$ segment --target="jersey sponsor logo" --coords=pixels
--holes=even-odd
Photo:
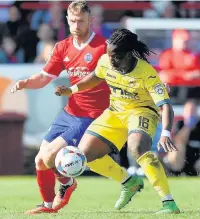
[[[111,78],[116,79],[116,76],[112,75],[108,73],[107,73],[106,77],[107,76]]]
[[[63,61],[66,62],[70,61],[68,56],[66,56]]]
[[[157,77],[155,76],[149,76],[148,79],[152,79],[151,78],[153,79]]]
[[[91,62],[93,58],[91,53],[87,53],[84,57],[84,59],[86,63],[90,63]]]
[[[86,67],[71,67],[68,69],[68,73],[70,77],[80,77],[80,78],[85,76],[91,73],[92,72],[88,70],[90,69]]]
[[[116,95],[116,97],[118,97],[126,99],[130,99],[139,100],[139,96],[137,92],[133,92],[131,93],[118,87],[117,87],[110,85],[109,86],[112,92],[112,94]]]
[[[164,96],[164,89],[162,84],[156,84],[153,88],[156,93],[161,96]]]

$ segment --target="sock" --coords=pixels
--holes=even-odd
[[[37,172],[37,182],[39,187],[40,193],[44,202],[49,203],[53,202],[55,195],[55,176],[51,169],[47,169],[49,170],[36,170]]]
[[[163,202],[168,201],[174,201],[172,196],[169,194],[167,195],[163,197],[162,197],[161,201]]]
[[[73,183],[73,178],[69,177],[66,177],[59,173],[57,169],[55,168],[57,167],[54,167],[50,169],[54,172],[54,173],[58,181],[63,185],[67,185],[71,186]]]
[[[125,169],[118,165],[110,156],[106,155],[105,156],[101,158],[94,161],[88,163],[88,168],[89,166],[91,170],[103,176],[111,178],[116,181],[122,183],[126,181],[130,176]]]
[[[148,152],[144,154],[137,160],[138,163],[142,168],[145,174],[149,181],[157,192],[161,198],[161,199],[169,195],[170,195],[169,187],[167,178],[164,170],[160,162],[151,152]]]
[[[45,202],[44,200],[44,206],[47,208],[52,208],[53,202]]]

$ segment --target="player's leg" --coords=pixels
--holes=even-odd
[[[37,181],[40,192],[41,195],[43,200],[43,204],[33,209],[26,212],[24,213],[29,214],[38,214],[43,212],[48,212],[49,209],[55,212],[57,212],[51,208],[55,197],[55,173],[48,167],[44,163],[43,159],[48,150],[50,146],[50,142],[51,142],[58,136],[63,132],[64,132],[66,128],[64,124],[60,125],[60,120],[61,122],[64,114],[63,110],[56,118],[51,126],[42,143],[40,147],[40,149],[35,159],[36,170],[37,174]]]
[[[41,195],[43,198],[44,203],[42,204],[46,206],[40,206],[31,210],[26,212],[26,214],[35,214],[42,213],[41,208],[43,207],[43,211],[47,212],[48,209],[44,209],[44,207],[49,208],[51,208],[52,211],[57,212],[57,210],[53,209],[52,208],[52,204],[54,200],[55,196],[55,190],[54,192],[55,182],[55,173],[58,177],[61,176],[61,178],[60,180],[66,184],[69,183],[69,189],[71,193],[73,192],[76,182],[71,180],[70,178],[66,179],[62,177],[59,173],[59,176],[58,173],[55,168],[54,168],[48,167],[46,162],[52,162],[54,167],[54,163],[55,162],[50,159],[51,151],[53,151],[55,146],[55,150],[59,150],[61,148],[66,145],[66,143],[63,139],[58,137],[59,136],[67,130],[69,129],[68,119],[70,123],[71,122],[69,118],[65,115],[67,115],[65,111],[62,111],[56,118],[52,124],[47,134],[44,138],[45,139],[42,144],[40,148],[40,150],[35,160],[36,164],[37,175],[37,179],[38,185],[40,189]]]
[[[46,149],[44,148],[48,147],[49,144],[50,143],[45,140],[43,140],[39,151],[35,159],[35,163],[37,176],[37,182],[39,187],[40,193],[44,202],[44,206],[48,208],[52,208],[53,201],[55,196],[55,177],[54,172],[45,165],[43,161],[43,157]]]
[[[86,132],[87,132],[83,137],[79,146],[80,147],[84,147],[85,153],[86,153],[90,156],[88,153],[95,153],[91,159],[95,161],[90,162],[90,160],[88,160],[88,165],[92,171],[93,171],[103,176],[111,178],[116,181],[120,183],[125,182],[130,176],[124,168],[123,168],[119,165],[108,155],[111,151],[112,146],[114,148],[113,149],[117,151],[115,146],[110,143],[104,139],[102,138],[100,139],[95,137],[95,132],[99,131],[97,127],[99,127],[100,122],[108,121],[108,118],[113,115],[112,114],[110,115],[109,111],[105,111],[100,117],[93,122]],[[85,144],[84,146],[84,142],[90,142],[90,144],[89,145]],[[107,144],[101,146],[102,142],[102,141]],[[110,144],[110,148],[106,145]],[[118,120],[114,122],[119,122]],[[103,150],[103,153],[100,151]],[[103,148],[106,147],[106,149]],[[94,143],[92,142],[95,141]]]
[[[96,164],[96,168],[100,168],[106,165],[102,161],[107,156],[101,157],[106,153],[110,153],[110,148],[115,152],[121,150],[122,146],[123,146],[127,139],[127,131],[124,126],[119,119],[107,110],[96,120],[91,124],[81,140],[79,147],[84,153],[89,161],[88,165],[91,166],[92,163],[98,161]],[[118,168],[117,164],[112,162],[111,166],[106,167],[107,174],[104,173],[105,176],[115,178],[112,175],[112,169],[113,169],[118,173],[118,177],[116,180],[122,183],[121,200],[123,202],[123,206],[121,204],[121,208],[124,207],[131,199],[143,186],[142,179],[138,185],[136,182],[139,177],[133,176],[129,176],[126,171],[123,173],[119,173],[124,169]],[[112,164],[117,165],[113,167]],[[111,170],[108,168],[112,166]],[[94,159],[98,159],[94,161]]]
[[[112,179],[120,183],[124,183],[125,181],[131,177],[129,173],[127,172],[125,168],[122,167],[116,162],[108,155],[106,155],[101,158],[96,160],[89,163],[88,162],[88,166],[92,171],[97,173],[105,177],[111,178]]]
[[[129,124],[131,124],[129,127],[128,147],[131,153],[134,158],[142,168],[149,181],[160,196],[163,203],[163,208],[157,213],[178,213],[180,212],[173,199],[171,195],[166,175],[161,163],[155,155],[151,151],[152,138],[154,135],[156,129],[157,121],[156,115],[145,113],[143,113],[142,116],[135,116],[130,117]]]
[[[81,138],[87,128],[91,123],[94,119],[86,118],[81,118],[69,116],[68,121],[72,121],[69,123],[74,126],[63,133],[60,137],[64,138],[62,139],[56,139],[60,142],[56,142],[57,147],[52,146],[53,150],[52,149],[48,156],[46,162],[48,162],[47,166],[48,165],[52,167],[54,164],[54,160],[58,150],[60,150],[60,146],[59,148],[57,148],[60,144],[62,148],[62,143],[63,139],[69,144],[67,145],[77,146],[80,141]],[[102,175],[102,176],[109,177],[119,182],[123,182],[129,177],[130,177],[124,168],[120,167],[110,156],[106,155],[105,156],[100,159],[99,159],[94,162],[92,162],[90,166],[94,172],[96,172]],[[63,182],[61,182],[61,187],[54,200],[53,208],[58,210],[59,209],[68,203],[70,197],[67,192],[67,188]],[[65,142],[63,142],[64,146]],[[60,180],[62,177],[58,179]],[[65,180],[66,178],[62,179]]]
[[[52,208],[53,201],[55,196],[55,176],[52,170],[47,167],[44,163],[43,160],[43,156],[46,149],[46,147],[48,147],[49,142],[48,142],[45,140],[43,140],[42,145],[41,143],[40,149],[35,159],[36,170],[37,176],[36,174],[37,180],[37,182],[39,189],[43,202],[42,204],[37,206],[37,207],[32,209],[25,212],[25,214],[30,214],[30,215],[34,214],[47,213],[54,213],[58,212],[53,209]]]
[[[56,176],[57,180],[60,182],[60,186],[59,190],[56,195],[53,202],[53,209],[57,211],[63,207],[67,204],[68,204],[70,198],[77,186],[77,184],[76,180],[70,177],[66,177],[60,174],[56,168],[55,165],[55,158],[59,150],[64,147],[68,145],[68,144],[65,139],[62,138],[64,137],[59,136],[49,144],[48,150],[46,152],[44,158],[43,156],[43,160],[46,166],[52,170]],[[56,206],[60,205],[59,206],[59,207]]]

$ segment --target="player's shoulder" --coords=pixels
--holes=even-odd
[[[144,76],[155,75],[156,73],[156,71],[152,65],[146,61],[145,60],[139,59],[139,68],[140,68],[142,73]]]
[[[109,58],[107,54],[103,54],[100,58],[99,60],[99,64],[103,67],[106,67],[109,63]]]
[[[70,37],[68,37],[63,40],[57,42],[56,44],[57,48],[61,50],[69,46],[72,42],[72,38]]]
[[[99,34],[95,33],[94,40],[95,41],[100,44],[102,44],[106,45],[106,38]]]
[[[142,59],[138,59],[138,66],[144,70],[147,69],[152,69],[153,67],[151,64],[146,61]]]

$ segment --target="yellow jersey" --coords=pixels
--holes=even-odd
[[[111,91],[110,100],[110,109],[114,111],[124,111],[141,108],[142,107],[150,108],[157,112],[158,112],[158,107],[166,103],[169,103],[170,101],[168,94],[156,71],[150,64],[143,60],[139,59],[136,66],[130,73],[123,75],[117,71],[111,66],[108,55],[104,54],[100,59],[95,70],[95,75],[101,79],[105,79]]]

